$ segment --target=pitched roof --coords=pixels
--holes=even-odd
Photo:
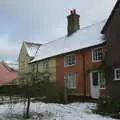
[[[10,84],[16,82],[18,77],[18,73],[14,71],[10,68],[7,66],[5,66],[5,64],[0,63],[0,84]]]
[[[37,43],[27,42],[25,40],[24,44],[28,53],[28,54],[30,57],[34,57],[35,56],[37,51],[39,48],[41,44]]]
[[[101,36],[100,32],[102,28],[105,23],[105,21],[103,21],[98,23],[97,23],[85,28],[79,30],[70,36],[65,36],[56,40],[50,42],[42,45],[40,46],[38,51],[35,57],[31,62],[33,62],[37,61],[51,57],[62,54],[78,50],[82,49],[96,45],[101,44],[104,42],[101,38],[102,34]]]
[[[112,11],[105,24],[103,27],[103,30],[102,28],[101,33],[104,33],[105,30],[111,21],[112,18],[114,14],[116,9],[117,9],[120,3],[120,0],[117,0],[117,1],[113,9],[112,10]]]
[[[8,67],[9,67],[15,71],[18,71],[18,64],[14,63],[6,63]]]

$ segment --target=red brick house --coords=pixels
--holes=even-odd
[[[101,68],[103,62],[101,61],[104,59],[100,58],[99,60],[102,60],[98,62],[98,61],[93,62],[92,59],[92,54],[95,50],[99,49],[100,51],[104,49],[103,47],[104,45],[103,44],[94,46],[81,50],[80,50],[63,55],[57,56],[56,59],[56,64],[57,74],[56,72],[57,79],[56,77],[58,85],[64,86],[65,82],[66,81],[67,81],[67,85],[68,89],[72,89],[72,91],[70,94],[70,95],[81,96],[96,98],[97,98],[100,96],[100,92],[105,89],[105,81],[101,77],[102,71],[100,70],[100,66]],[[99,53],[102,54],[104,53]]]
[[[68,90],[69,91],[70,89],[70,93],[67,93],[71,96],[75,96],[78,97],[82,96],[83,97],[87,97],[98,98],[100,95],[100,93],[104,92],[105,88],[106,88],[105,84],[104,72],[101,70],[102,68],[104,57],[104,44],[106,44],[102,41],[98,43],[95,43],[99,41],[96,39],[102,39],[102,37],[98,35],[99,36],[91,36],[94,34],[101,34],[99,33],[102,28],[102,26],[100,27],[101,24],[104,25],[104,22],[101,22],[90,26],[86,28],[82,29],[79,30],[80,27],[79,22],[79,15],[76,14],[74,9],[68,17],[68,35],[69,39],[68,41],[72,43],[68,44],[71,45],[75,46],[76,45],[72,42],[77,42],[75,43],[80,45],[79,46],[76,50],[75,50],[56,56],[56,76],[57,84],[61,86],[61,87],[65,86],[65,83]],[[92,41],[94,42],[90,43],[88,43]],[[72,31],[71,33],[71,29],[72,27]],[[99,31],[98,29],[99,27]],[[94,40],[95,38],[95,42]],[[66,84],[65,82],[66,80]]]
[[[100,33],[105,23],[104,21],[94,24],[84,28],[80,28],[79,20],[80,16],[77,14],[75,10],[72,10],[70,14],[70,15],[67,16],[68,24],[67,28],[68,32],[67,35],[64,36],[56,40],[48,42],[48,43],[40,45],[40,46],[35,53],[36,53],[31,62],[29,59],[29,63],[25,63],[32,68],[33,67],[35,71],[42,71],[42,68],[44,68],[44,63],[47,64],[47,70],[51,71],[55,76],[54,77],[57,84],[59,86],[63,88],[64,87],[65,87],[72,92],[68,93],[72,96],[78,96],[78,97],[82,96],[87,97],[98,98],[100,95],[101,91],[104,91],[105,87],[105,83],[104,72],[103,72],[101,67],[103,63],[104,57],[104,45],[105,43],[102,38],[103,38],[102,34]],[[23,59],[23,55],[21,52],[21,58],[19,59]],[[24,54],[27,56],[27,53]]]

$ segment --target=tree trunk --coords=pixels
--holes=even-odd
[[[27,99],[27,107],[26,114],[26,118],[29,118],[29,114],[30,102],[30,96],[28,96]]]

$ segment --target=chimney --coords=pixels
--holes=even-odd
[[[68,33],[67,33],[69,37],[72,33],[73,33],[80,29],[79,21],[79,17],[80,17],[77,13],[76,15],[76,10],[74,9],[70,11],[70,15],[67,16],[68,24],[67,29]]]

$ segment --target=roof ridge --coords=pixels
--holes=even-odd
[[[40,46],[38,51],[35,57],[30,63],[33,62],[44,59],[55,56],[57,55],[66,53],[74,51],[79,50],[90,47],[95,45],[102,44],[103,44],[104,41],[103,41],[101,37],[102,34],[100,33],[101,29],[105,22],[105,20],[104,20],[97,22],[81,29],[75,32],[73,35],[69,36],[64,36],[55,40],[51,41]],[[74,41],[77,40],[77,42]]]
[[[32,44],[35,44],[42,45],[42,46],[50,43],[58,40],[62,38],[67,37],[67,35],[63,35],[65,36],[62,36],[58,38],[47,42],[42,44],[38,43],[29,42],[25,41],[23,42],[30,44],[28,43]],[[102,20],[98,22],[91,24],[78,30],[74,33],[72,34],[74,35],[76,33],[79,31],[81,31],[89,28],[93,26],[101,23],[105,21],[107,19],[103,19],[105,20]],[[68,36],[68,38],[72,36],[72,35],[70,36]]]
[[[82,28],[77,31],[79,31],[89,28],[96,25],[106,21],[106,19],[104,19],[100,21],[89,25]]]
[[[58,40],[63,38],[67,36],[68,35],[64,35],[64,36],[58,38],[50,41],[46,43],[45,43],[41,45],[45,45]]]
[[[24,41],[26,44],[38,45],[43,45],[40,43],[32,42]]]

